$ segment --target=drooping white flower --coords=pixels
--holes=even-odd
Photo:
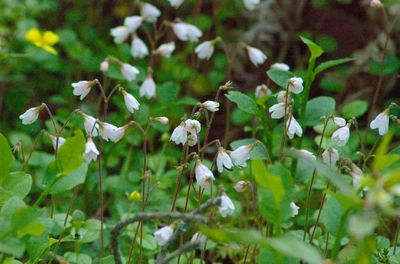
[[[177,23],[174,23],[172,27],[175,34],[181,41],[197,42],[200,37],[202,36],[202,32],[195,26],[187,23],[181,22]]]
[[[274,119],[279,119],[284,117],[285,115],[285,111],[288,111],[286,110],[285,109],[285,103],[278,103],[276,104],[275,104],[269,108],[269,112],[271,113],[271,117]]]
[[[371,0],[370,3],[370,7],[372,8],[376,8],[376,9],[384,7],[383,6],[383,5],[381,1],[379,0]]]
[[[278,102],[281,103],[285,103],[286,101],[286,95],[287,97],[287,98],[288,103],[291,99],[290,93],[288,93],[285,91],[282,91],[278,92],[278,93],[276,97]]]
[[[204,59],[209,60],[213,54],[214,52],[214,41],[204,41],[195,48],[195,52],[197,55],[199,59]]]
[[[143,21],[143,17],[139,16],[129,16],[124,19],[124,26],[127,27],[129,33],[131,34],[135,32],[141,25]]]
[[[253,149],[255,145],[254,144],[251,144],[247,145],[241,146],[236,149],[230,153],[230,156],[232,161],[235,166],[240,167],[245,167],[247,166],[246,161],[250,158],[250,154]]]
[[[303,80],[301,78],[297,77],[293,77],[288,80],[288,82],[287,87],[289,92],[293,93],[298,94],[302,92],[304,88],[303,87]]]
[[[151,22],[156,22],[158,18],[161,14],[161,12],[157,7],[153,5],[148,3],[144,3],[142,6],[141,10],[141,14],[146,21]]]
[[[223,193],[220,198],[221,198],[221,203],[218,209],[222,217],[224,217],[224,218],[230,215],[232,215],[235,209],[235,207],[231,199],[224,193]]]
[[[106,58],[100,65],[100,70],[104,73],[108,71],[109,67],[109,62]]]
[[[223,147],[219,147],[218,150],[216,161],[217,169],[219,173],[222,173],[223,169],[225,168],[229,170],[230,169],[234,166],[233,165],[231,158],[228,153]]]
[[[255,97],[258,98],[270,95],[271,94],[272,94],[271,90],[266,86],[268,85],[262,84],[260,85],[258,85],[255,90]]]
[[[378,131],[379,135],[383,136],[384,135],[388,132],[389,128],[389,111],[385,110],[385,111],[377,115],[374,120],[370,123],[370,128],[373,129],[378,129]]]
[[[199,232],[196,232],[191,239],[191,242],[197,242],[201,244],[199,245],[205,245],[207,238],[205,235]]]
[[[182,121],[179,126],[176,127],[173,132],[171,136],[170,141],[172,141],[176,143],[178,145],[180,144],[185,145],[187,140],[187,131],[185,127],[185,123],[186,122]]]
[[[149,51],[145,43],[141,39],[136,36],[134,36],[131,43],[131,54],[133,58],[143,58],[149,54]]]
[[[311,152],[307,150],[303,149],[299,149],[298,151],[303,159],[307,159],[316,160],[316,156]]]
[[[81,113],[82,116],[84,120],[84,127],[87,134],[92,136],[93,137],[97,136],[98,134],[99,125],[98,125],[97,121],[94,117],[87,115],[83,113]]]
[[[213,179],[214,181],[214,176],[212,172],[208,167],[203,164],[202,163],[200,159],[197,159],[196,162],[195,171],[195,175],[196,181],[199,186],[203,188],[207,188],[211,186]]]
[[[111,36],[113,36],[115,44],[119,44],[125,41],[128,37],[130,33],[128,27],[124,26],[117,26],[119,27],[112,28],[110,32]]]
[[[66,139],[62,137],[58,137],[50,134],[48,133],[46,133],[47,136],[51,142],[54,149],[55,150],[60,148],[66,141]]]
[[[290,139],[293,139],[294,135],[296,135],[299,137],[303,136],[302,135],[302,129],[300,125],[293,116],[287,120],[287,134]]]
[[[175,8],[179,8],[181,6],[184,1],[185,0],[168,0],[171,6]]]
[[[298,214],[300,207],[299,207],[293,202],[291,202],[290,205],[291,212],[291,216],[293,217],[297,215],[298,215]]]
[[[168,124],[169,121],[167,117],[159,116],[161,117],[152,117],[151,120],[155,121],[161,124],[165,124],[164,125]]]
[[[338,117],[334,117],[333,120],[336,125],[340,127],[347,125],[346,124],[346,120],[344,118]]]
[[[152,99],[150,98],[156,97],[156,84],[151,73],[149,73],[144,81],[140,87],[140,95],[141,97],[145,97],[148,99]]]
[[[20,118],[22,120],[22,124],[26,125],[34,123],[38,118],[40,111],[44,108],[44,104],[41,105],[36,107],[30,108],[25,112],[19,116],[19,120]]]
[[[234,189],[238,192],[244,192],[248,187],[249,183],[245,181],[241,180],[242,181],[239,181],[235,184]]]
[[[169,241],[173,234],[173,227],[170,225],[164,227],[159,229],[154,233],[154,237],[156,241],[159,246],[163,246]]]
[[[352,176],[352,180],[353,186],[355,189],[359,189],[361,185],[361,180],[363,176],[363,171],[357,166],[353,163],[351,167],[350,175]]]
[[[331,167],[335,166],[336,163],[339,159],[339,153],[337,149],[330,147],[326,149],[325,150],[322,154],[323,162],[327,164],[327,165]]]
[[[127,92],[123,89],[120,90],[124,97],[124,101],[127,108],[130,113],[134,113],[134,111],[139,109],[140,105],[136,98],[134,96]]]
[[[202,108],[204,108],[211,112],[217,112],[219,109],[220,104],[217,102],[208,100],[204,102],[199,105]]]
[[[99,152],[91,137],[89,137],[85,145],[85,150],[83,154],[85,160],[88,164],[93,161],[96,161],[99,154]]]
[[[116,143],[117,142],[121,140],[124,136],[126,132],[126,131],[129,127],[129,125],[124,125],[126,126],[118,127],[115,132],[114,137],[111,141]]]
[[[343,126],[345,127],[341,127],[334,132],[331,137],[334,142],[339,146],[345,146],[348,141],[350,134],[350,130],[348,126]]]
[[[257,67],[260,65],[261,65],[266,61],[267,57],[262,51],[256,48],[246,45],[247,52],[251,62]]]
[[[165,43],[159,46],[154,53],[157,54],[158,54],[167,58],[170,58],[171,56],[171,55],[175,49],[175,43],[173,42],[167,42],[169,43]]]
[[[125,79],[130,82],[131,81],[132,81],[136,78],[139,73],[139,70],[135,67],[131,65],[126,63],[122,63],[121,66],[121,72]]]
[[[191,146],[189,147],[195,146],[198,142],[198,138],[197,134],[189,133],[187,138],[187,142],[188,146]]]
[[[284,71],[289,71],[290,69],[290,68],[287,64],[283,63],[275,63],[271,65],[270,68],[271,69],[279,70]]]
[[[110,141],[115,141],[115,140],[117,136],[117,131],[118,127],[109,123],[103,122],[99,122],[99,133],[102,138],[106,141],[112,140]]]
[[[193,134],[198,134],[201,130],[201,126],[200,122],[194,119],[187,119],[185,122],[185,127],[187,131]]]
[[[245,6],[246,9],[250,10],[250,11],[255,9],[256,7],[260,2],[260,0],[243,0],[243,2]]]
[[[80,96],[80,100],[83,100],[88,94],[95,83],[95,81],[78,81],[80,82],[72,83],[73,91],[73,95],[78,96]]]

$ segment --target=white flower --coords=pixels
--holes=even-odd
[[[335,131],[332,135],[332,139],[338,146],[342,146],[346,145],[346,144],[348,140],[350,135],[350,131],[348,126],[343,126],[345,127],[341,127]]]
[[[53,146],[54,150],[59,149],[66,141],[66,139],[62,137],[53,136],[53,135],[47,133],[47,135],[51,142]]]
[[[171,225],[169,225],[159,229],[154,233],[154,237],[156,241],[159,246],[163,246],[169,241],[173,234],[173,229]]]
[[[129,33],[134,33],[141,25],[143,21],[143,17],[139,16],[128,16],[130,17],[126,17],[124,21],[124,26],[127,27]]]
[[[300,149],[298,150],[300,154],[303,157],[301,158],[307,159],[316,160],[316,156],[311,152],[307,150],[303,149]]]
[[[250,11],[255,9],[256,5],[258,5],[260,2],[260,0],[243,0],[243,2],[245,6],[246,9],[250,10]]]
[[[211,112],[215,112],[219,110],[219,108],[220,104],[218,102],[207,100],[209,101],[206,101],[200,104],[200,107],[204,108]]]
[[[289,102],[291,99],[290,92],[288,95],[286,91],[280,91],[280,93],[279,91],[277,95],[276,98],[277,96],[277,101],[280,103],[285,103],[286,101],[286,96],[288,96],[287,101]]]
[[[217,169],[219,173],[223,173],[222,172],[225,166],[226,169],[230,169],[234,166],[233,165],[231,158],[227,152],[223,147],[219,147],[218,150],[218,152],[216,160]]]
[[[173,24],[173,30],[176,36],[182,41],[184,41],[197,42],[200,37],[202,36],[202,32],[195,26],[187,23],[182,22]]]
[[[187,131],[193,134],[198,134],[201,130],[201,126],[200,122],[194,119],[187,119],[185,122],[185,127]]]
[[[109,62],[106,58],[100,65],[100,70],[104,73],[108,71],[109,67]]]
[[[99,133],[102,138],[106,141],[112,140],[110,141],[115,141],[116,137],[117,137],[116,133],[118,128],[115,126],[109,123],[103,122],[99,122]]]
[[[80,81],[76,83],[72,83],[73,91],[73,95],[78,96],[80,96],[80,100],[84,99],[88,94],[95,83],[94,81]]]
[[[114,39],[114,42],[117,44],[119,44],[125,41],[128,37],[130,33],[128,27],[124,26],[117,26],[119,27],[112,28],[110,32]]]
[[[157,122],[161,124],[165,124],[164,125],[168,124],[169,121],[167,117],[159,116],[161,117],[153,117],[151,118],[152,120]]]
[[[353,186],[355,189],[359,189],[361,184],[360,183],[363,176],[363,173],[361,169],[353,163],[351,167],[352,171],[351,169],[350,175],[352,176],[352,180]]]
[[[122,64],[121,65],[121,72],[125,79],[130,82],[131,81],[132,81],[136,78],[139,73],[139,70],[135,67],[129,64],[125,63],[124,63]]]
[[[195,170],[195,174],[196,180],[198,185],[203,188],[207,188],[211,186],[213,179],[214,181],[214,176],[212,172],[208,167],[203,164],[202,163],[200,159],[197,159],[196,162]]]
[[[250,158],[250,154],[254,147],[254,144],[248,144],[250,145],[246,145],[238,147],[238,148],[231,152],[230,156],[232,161],[235,166],[240,167],[245,167],[247,166],[246,161]]]
[[[283,63],[275,63],[271,65],[270,68],[271,69],[279,70],[284,71],[289,71],[290,69],[290,68],[287,64]]]
[[[269,108],[269,112],[272,113],[271,116],[274,119],[279,119],[285,116],[285,103],[279,103],[275,104]]]
[[[136,98],[134,96],[127,92],[123,89],[121,89],[121,93],[122,93],[124,97],[124,101],[127,108],[130,113],[134,113],[134,111],[139,109],[140,105]]]
[[[196,134],[190,133],[189,134],[187,138],[187,142],[188,146],[191,146],[189,147],[195,146],[198,142],[198,136]]]
[[[156,22],[158,18],[161,14],[161,12],[158,8],[151,4],[147,3],[144,3],[141,9],[141,14],[147,22]]]
[[[302,92],[304,88],[303,87],[303,80],[301,78],[297,77],[293,77],[288,80],[288,86],[287,84],[288,90],[289,92],[293,93],[298,94]]]
[[[168,0],[171,6],[175,8],[179,8],[181,4],[182,4],[184,0]]]
[[[97,136],[98,134],[99,125],[98,125],[97,121],[94,117],[87,115],[83,113],[81,113],[84,119],[84,124],[85,130],[87,134],[92,136],[93,137]]]
[[[160,55],[165,57],[167,58],[171,57],[171,55],[175,49],[175,43],[173,42],[167,42],[169,43],[165,43],[161,45],[160,45],[154,53],[156,54],[160,54]]]
[[[199,245],[204,245],[206,243],[207,237],[203,234],[199,232],[196,232],[191,239],[191,242],[197,242],[201,244]]]
[[[131,44],[131,54],[133,58],[143,58],[149,54],[149,51],[145,43],[141,39],[136,36],[134,37],[133,38]]]
[[[386,109],[385,111],[377,115],[374,120],[370,123],[370,128],[373,129],[378,129],[379,135],[383,136],[384,135],[388,132],[389,126],[389,113]]]
[[[140,87],[140,95],[141,97],[145,97],[148,99],[150,99],[156,96],[156,85],[153,78],[151,73],[149,73],[144,81]]]
[[[248,182],[242,180],[242,181],[237,182],[234,187],[234,189],[238,192],[243,192],[247,189],[249,184],[248,183]]]
[[[182,121],[179,126],[176,127],[173,132],[171,136],[170,141],[172,141],[176,143],[178,145],[180,144],[185,145],[187,140],[187,131],[185,127],[185,123],[186,122]]]
[[[85,160],[88,164],[92,161],[96,161],[99,154],[99,152],[91,137],[89,137],[85,145],[85,150],[83,154]]]
[[[323,162],[330,166],[330,167],[334,166],[339,159],[339,155],[340,157],[338,150],[334,149],[336,148],[328,147],[322,154]]]
[[[267,57],[262,51],[256,48],[250,46],[246,46],[247,51],[251,62],[257,67],[257,66],[262,64],[266,61]]]
[[[118,127],[116,130],[114,134],[114,138],[110,140],[113,142],[117,142],[120,141],[125,134],[127,129],[128,129],[129,125],[124,125],[126,126]]]
[[[382,8],[383,6],[383,5],[380,0],[371,0],[370,3],[370,7],[373,8]]]
[[[195,52],[197,55],[199,59],[204,59],[209,60],[214,52],[214,41],[205,41],[200,44],[195,48]]]
[[[334,117],[333,122],[334,120],[334,122],[337,126],[341,127],[346,125],[346,120],[344,118],[338,117]]]
[[[235,207],[231,199],[224,193],[223,193],[221,197],[221,203],[218,209],[222,217],[225,217],[229,215],[232,215],[235,209]]]
[[[299,207],[293,202],[290,203],[290,208],[292,213],[291,216],[293,217],[297,215],[298,215],[298,210],[299,212],[300,207]]]
[[[26,125],[34,123],[38,118],[39,114],[40,111],[44,108],[44,104],[41,105],[36,107],[30,108],[25,112],[19,116],[19,120],[20,118],[22,120],[22,124]]]
[[[255,90],[255,97],[258,98],[265,96],[267,96],[271,94],[272,93],[270,89],[264,84],[260,84],[262,85],[258,85]]]
[[[287,120],[287,134],[290,139],[294,139],[293,138],[295,134],[299,137],[303,136],[302,135],[302,129],[301,127],[294,117],[293,116]]]

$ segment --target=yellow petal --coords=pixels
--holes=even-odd
[[[42,48],[46,51],[54,55],[57,55],[57,51],[51,46],[47,45],[44,45]]]
[[[43,35],[43,39],[44,43],[46,43],[48,45],[53,45],[59,42],[59,36],[55,33],[51,31],[45,31]]]
[[[39,30],[35,28],[30,28],[25,34],[25,39],[35,44],[36,45],[40,45],[41,41],[42,43],[42,38],[41,34]]]

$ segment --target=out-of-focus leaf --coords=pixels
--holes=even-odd
[[[65,143],[59,148],[58,153],[58,159],[61,170],[64,174],[71,172],[79,167],[84,161],[83,154],[85,146],[85,139],[81,130],[77,130],[74,136],[67,139]]]
[[[18,196],[22,199],[29,193],[32,185],[32,176],[23,172],[11,172],[4,180],[0,185],[0,206],[10,198],[14,196]]]
[[[252,245],[260,243],[263,239],[262,234],[258,230],[250,229],[224,228],[226,227],[211,228],[207,226],[200,226],[200,231],[210,239],[216,242],[237,243],[245,245]]]
[[[238,91],[229,91],[229,93],[225,95],[229,100],[237,104],[238,108],[247,113],[256,115],[258,112],[258,108],[256,102],[250,97],[249,96]]]
[[[343,59],[330,60],[322,63],[315,68],[314,73],[315,74],[317,74],[328,69],[336,66],[342,64],[355,60],[352,58],[341,58]]]
[[[342,113],[344,118],[350,118],[354,117],[356,118],[360,117],[364,115],[368,109],[368,102],[364,100],[355,100],[343,106]]]
[[[71,172],[67,174],[62,176],[54,185],[51,189],[50,192],[51,194],[55,194],[64,192],[70,190],[76,186],[85,182],[86,177],[88,168],[88,166],[85,162],[78,167],[78,168]]]
[[[0,155],[1,153],[0,162],[0,183],[2,179],[2,178],[6,177],[11,169],[14,159],[10,146],[8,142],[4,136],[0,132]]]

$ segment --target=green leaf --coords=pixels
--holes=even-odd
[[[83,154],[85,146],[85,139],[83,133],[79,130],[77,130],[74,136],[67,139],[67,140],[60,148],[58,152],[58,159],[61,169],[62,173],[66,174],[78,168],[84,161]]]
[[[344,118],[351,118],[353,117],[357,118],[362,116],[367,112],[368,108],[368,101],[362,100],[355,100],[343,106],[342,113]]]
[[[312,99],[307,102],[306,107],[306,120],[305,125],[309,126],[313,126],[318,124],[321,123],[321,117],[324,116],[326,117],[334,113],[336,105],[335,101],[333,98],[325,96],[321,96]]]
[[[250,97],[249,96],[238,91],[229,91],[229,93],[225,95],[229,100],[237,104],[238,108],[247,113],[256,115],[258,112],[258,108],[256,102]]]
[[[352,58],[341,58],[343,59],[330,60],[322,63],[315,68],[314,73],[316,75],[319,73],[328,69],[336,66],[342,64],[355,60]]]
[[[76,186],[85,182],[88,168],[88,165],[84,163],[78,167],[78,168],[71,172],[66,175],[62,176],[62,178],[58,180],[50,190],[50,194],[56,194],[64,192],[70,190]]]
[[[321,56],[324,52],[322,48],[314,42],[307,38],[300,36],[300,38],[304,44],[306,44],[311,54],[311,59],[315,59]]]
[[[37,221],[41,214],[40,209],[32,207],[26,207],[24,208],[20,208],[16,210],[12,218],[12,222],[13,230],[17,232],[18,236],[20,238],[26,235],[30,235],[37,236],[42,234],[45,230],[45,226]]]
[[[267,70],[267,74],[270,79],[279,86],[285,89],[287,88],[287,83],[290,78],[295,77],[295,76],[292,72],[288,71],[276,70],[277,69],[272,69],[268,71]]]
[[[85,254],[79,254],[72,252],[67,252],[64,254],[64,258],[69,262],[67,263],[76,264],[91,264],[92,262],[92,261],[91,257]]]
[[[8,143],[7,139],[0,132],[0,151],[1,155],[0,162],[0,182],[6,175],[7,177],[8,173],[11,169],[14,159],[10,146]]]
[[[247,245],[252,245],[260,243],[263,239],[262,234],[257,230],[251,229],[247,229],[227,228],[225,227],[211,228],[207,226],[200,226],[200,231],[210,239],[216,242],[235,243]]]
[[[29,193],[32,185],[32,176],[23,172],[11,172],[5,180],[1,183],[0,188],[0,206],[10,198],[14,196],[16,196],[22,199]]]
[[[335,197],[331,196],[327,196],[327,198],[325,204],[321,213],[321,222],[329,232],[336,236],[337,233],[339,229],[340,223],[338,220],[340,217],[344,212],[344,210],[343,206]]]
[[[175,102],[179,92],[179,86],[175,83],[170,81],[168,82],[163,83],[157,87],[157,92],[160,104],[169,104]]]

